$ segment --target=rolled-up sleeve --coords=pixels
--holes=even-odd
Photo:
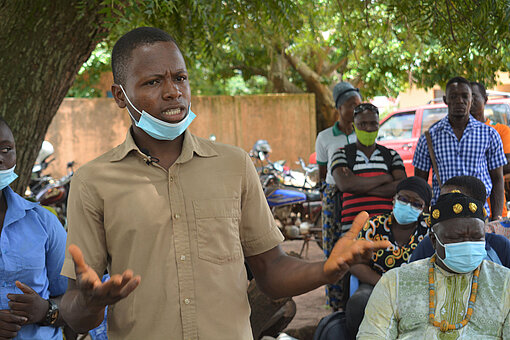
[[[268,205],[258,176],[255,168],[248,155],[245,153],[245,174],[243,179],[241,203],[241,210],[240,233],[244,256],[254,256],[269,250],[275,247],[282,242],[284,238],[277,226]]]

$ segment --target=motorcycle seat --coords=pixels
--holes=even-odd
[[[320,201],[321,199],[321,195],[319,191],[313,191],[309,192],[305,192],[306,196],[308,201]]]

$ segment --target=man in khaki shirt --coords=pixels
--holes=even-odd
[[[192,135],[186,129],[195,116],[190,109],[191,96],[185,62],[174,40],[160,29],[145,27],[133,30],[119,39],[112,52],[112,65],[114,76],[113,95],[120,108],[127,108],[133,123],[124,143],[80,168],[73,177],[68,208],[69,233],[68,240],[69,250],[61,273],[70,278],[69,287],[60,307],[63,318],[75,331],[84,332],[95,327],[102,321],[105,306],[109,304],[108,331],[109,339],[251,339],[246,273],[243,259],[247,260],[260,288],[272,297],[298,295],[343,276],[349,265],[370,258],[373,249],[388,247],[386,242],[356,241],[357,232],[368,215],[360,215],[352,232],[340,240],[326,262],[310,263],[285,255],[278,244],[284,240],[274,222],[252,162],[244,151],[236,147],[210,142]],[[111,275],[110,281],[103,283],[99,280],[106,268]]]

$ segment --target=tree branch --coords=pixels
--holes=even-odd
[[[291,82],[289,80],[285,73],[287,65],[286,61],[282,55],[283,54],[274,54],[275,60],[271,65],[271,69],[268,75],[268,79],[272,82],[275,92],[286,93],[303,93],[304,91],[297,86]],[[281,50],[280,48],[275,50]]]
[[[336,70],[339,68],[345,69],[346,66],[348,62],[348,57],[345,57],[336,63],[330,64],[325,66],[322,70],[321,76],[322,75],[328,77]]]
[[[446,4],[446,5],[448,16],[449,23],[452,37],[454,42],[457,43],[457,41],[454,34],[452,20],[451,21],[451,16],[449,6],[449,1],[447,0],[445,0]]]
[[[262,76],[267,77],[268,73],[267,71],[261,68],[253,67],[245,65],[235,65],[230,67],[233,70],[247,71],[246,72],[253,75],[258,75]]]

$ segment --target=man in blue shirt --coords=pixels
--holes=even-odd
[[[496,131],[488,126],[479,122],[469,114],[472,101],[472,91],[469,81],[462,77],[454,77],[448,81],[443,99],[448,108],[448,115],[429,129],[430,134],[439,174],[433,173],[433,198],[431,204],[435,204],[440,192],[438,177],[443,183],[454,176],[468,175],[480,178],[486,187],[486,196],[490,198],[492,210],[492,219],[497,219],[501,217],[504,201],[504,190],[503,167],[507,162],[503,149],[501,139]],[[415,175],[428,180],[430,170],[432,163],[425,135],[421,135],[413,159],[413,164],[415,168]],[[489,211],[487,203],[484,208]]]
[[[67,287],[67,278],[60,275],[65,253],[66,233],[57,217],[37,203],[29,202],[14,192],[8,185],[18,177],[14,172],[16,161],[16,153],[13,135],[6,122],[0,118],[0,240],[0,339],[38,339],[53,340],[62,339],[62,333],[59,327],[64,324],[58,310],[59,302]]]

